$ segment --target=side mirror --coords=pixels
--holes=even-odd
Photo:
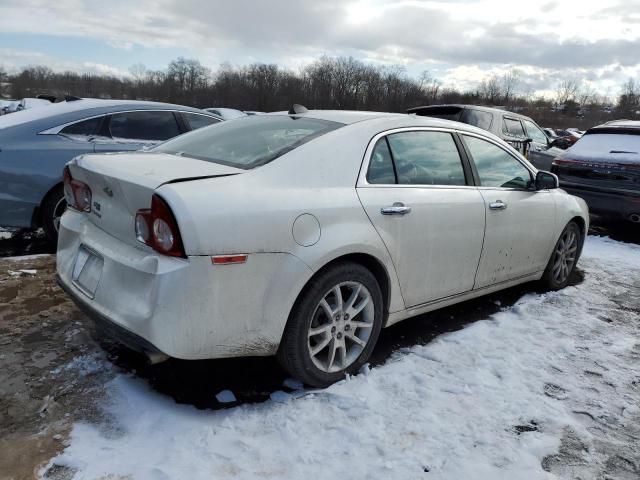
[[[538,171],[536,175],[535,182],[535,187],[536,191],[548,189],[554,189],[559,188],[559,182],[558,178],[555,174],[545,171]]]

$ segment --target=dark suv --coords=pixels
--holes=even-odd
[[[457,104],[435,105],[410,108],[407,113],[456,121],[476,126],[492,133],[509,143],[526,156],[535,167],[541,170],[549,170],[553,160],[561,151],[553,147],[553,142],[535,122],[527,116],[496,108],[480,106]]]

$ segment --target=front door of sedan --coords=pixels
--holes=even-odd
[[[502,146],[479,137],[465,134],[462,138],[471,157],[479,183],[478,190],[483,195],[486,211],[486,230],[483,249],[476,277],[475,288],[480,288],[518,278],[544,270],[552,247],[555,218],[555,204],[554,197],[548,190],[532,191],[533,174],[524,164]]]
[[[391,255],[399,280],[404,301],[407,308],[471,290],[481,252],[484,233],[485,215],[483,197],[472,184],[470,167],[464,164],[452,133],[443,131],[412,130],[395,132],[380,136],[370,148],[369,163],[358,183],[357,192],[364,208]]]
[[[546,134],[533,122],[528,120],[522,120],[526,129],[528,138],[532,139],[530,146],[528,159],[537,169],[549,171],[554,158],[555,158],[557,151],[549,150],[550,145],[550,141]]]

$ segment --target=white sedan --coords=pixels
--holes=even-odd
[[[57,257],[58,281],[81,308],[125,344],[147,353],[154,360],[170,357],[192,359],[276,355],[290,374],[312,386],[325,386],[359,370],[373,351],[381,328],[416,315],[525,282],[541,279],[550,289],[564,288],[577,262],[588,227],[588,211],[585,202],[560,190],[555,175],[537,170],[505,142],[485,131],[465,124],[413,115],[342,111],[310,111],[297,107],[286,113],[251,116],[188,133],[146,152],[84,155],[73,159],[65,170],[65,193],[70,207],[61,220]]]

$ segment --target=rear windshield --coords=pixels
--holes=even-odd
[[[640,135],[634,134],[591,133],[584,136],[580,139],[570,148],[569,152],[585,159],[592,158],[592,160],[618,162],[623,161],[640,162]]]
[[[250,116],[223,122],[183,135],[158,146],[152,151],[180,155],[243,169],[251,169],[267,163],[311,140],[342,126],[344,124],[317,119],[288,116],[278,116],[263,115],[259,116]]]
[[[425,116],[455,121],[459,121],[461,114],[463,109],[459,107],[430,107],[432,108],[416,109],[415,113],[420,116]]]

